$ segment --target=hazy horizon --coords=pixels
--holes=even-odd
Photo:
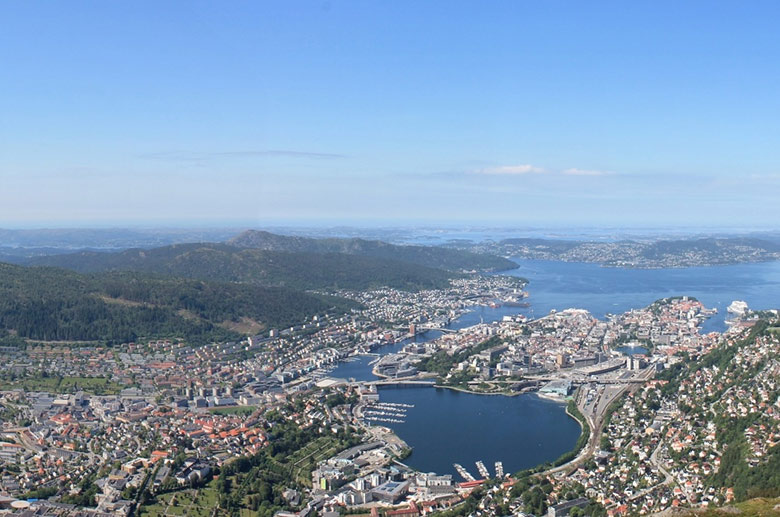
[[[51,223],[15,225],[0,223],[0,231],[21,232],[116,231],[163,232],[190,231],[229,231],[240,232],[251,230],[274,232],[334,232],[340,230],[362,232],[414,230],[423,231],[456,232],[479,232],[514,233],[555,232],[563,234],[574,234],[591,233],[598,236],[612,232],[641,235],[647,234],[677,236],[718,235],[738,235],[776,233],[780,230],[775,226],[692,226],[636,225],[538,224],[529,224],[483,221],[479,222],[399,221],[377,221],[372,224],[362,221],[271,221],[264,223],[245,221],[222,222],[218,221],[172,221],[155,223],[149,222],[121,222],[100,224],[86,223],[65,224]]]

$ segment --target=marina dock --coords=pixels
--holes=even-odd
[[[475,480],[474,476],[469,473],[464,467],[459,464],[455,463],[453,465],[456,470],[460,476],[464,478],[467,481],[475,481]]]

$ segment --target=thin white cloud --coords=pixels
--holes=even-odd
[[[536,174],[547,174],[551,176],[606,176],[613,175],[613,172],[600,170],[591,169],[571,168],[560,170],[547,169],[529,164],[521,164],[519,165],[510,165],[500,166],[478,169],[470,171],[470,174],[475,174],[505,176],[516,176]]]
[[[608,171],[594,170],[589,169],[569,168],[560,172],[564,175],[583,176],[603,176],[612,175],[613,173]]]
[[[528,164],[522,164],[520,165],[512,165],[495,167],[480,169],[472,171],[477,174],[494,175],[515,175],[538,174],[544,173],[547,171],[540,167]]]
[[[211,159],[226,158],[252,158],[275,157],[286,157],[316,159],[336,159],[345,158],[346,156],[342,154],[322,152],[314,152],[295,150],[288,150],[270,149],[268,150],[247,150],[227,151],[205,152],[183,151],[167,151],[139,154],[138,157],[146,159],[176,161],[203,161]]]

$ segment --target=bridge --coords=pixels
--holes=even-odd
[[[415,325],[418,334],[423,332],[432,331],[439,331],[443,333],[457,333],[458,331],[450,328],[442,327],[427,325]],[[395,327],[396,330],[408,330],[408,327]]]
[[[365,382],[366,385],[381,386],[389,386],[393,385],[398,386],[434,386],[437,382],[433,380],[392,379],[382,379],[384,380],[371,381]]]
[[[590,383],[607,385],[612,384],[642,384],[646,383],[649,379],[638,378],[631,378],[629,379],[605,379],[593,380],[585,381]]]
[[[403,385],[416,386],[432,386],[436,384],[436,375],[424,374],[423,375],[419,375],[397,378],[386,378],[370,381],[361,381],[357,384],[368,385],[379,386]]]
[[[431,326],[417,326],[416,328],[421,331],[439,331],[445,333],[457,333],[458,331],[453,329],[441,327]]]

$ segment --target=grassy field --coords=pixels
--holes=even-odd
[[[187,489],[157,496],[154,500],[140,508],[138,517],[175,517],[179,516],[190,517],[225,517],[229,515],[227,511],[218,508],[218,495],[214,480],[204,487],[197,489]],[[247,508],[242,508],[239,513],[240,517],[254,517],[257,513]]]
[[[197,489],[189,489],[161,495],[155,498],[153,502],[142,507],[139,512],[140,516],[158,517],[169,516],[178,516],[209,517],[213,515],[218,502],[217,491],[213,481],[204,487]],[[221,516],[228,514],[224,512],[217,511],[216,515]]]
[[[212,408],[208,410],[213,414],[226,415],[250,416],[257,408],[256,406],[229,406],[231,407]]]

